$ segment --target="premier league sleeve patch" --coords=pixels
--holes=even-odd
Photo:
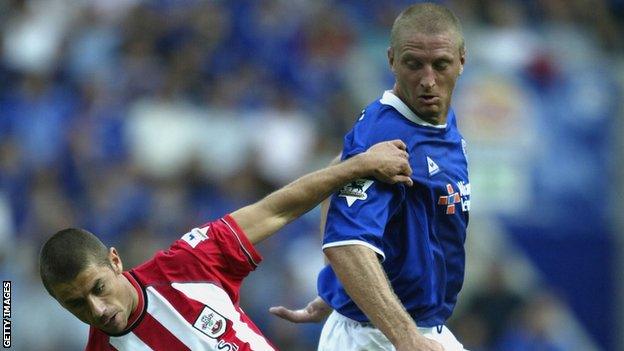
[[[353,181],[342,187],[338,195],[340,197],[344,197],[349,207],[357,200],[366,200],[367,196],[366,192],[369,187],[373,184],[374,180],[364,179],[358,179]]]
[[[223,335],[226,332],[227,322],[226,318],[221,315],[206,305],[194,323],[194,327],[206,335],[211,338],[216,339]]]
[[[189,232],[184,235],[183,235],[181,239],[188,243],[192,248],[194,248],[200,243],[208,238],[207,231],[208,233],[209,226],[205,226],[207,227],[199,228],[195,228],[193,229]]]

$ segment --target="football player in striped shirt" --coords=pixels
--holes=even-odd
[[[385,182],[412,184],[411,173],[404,142],[396,140],[373,145],[367,152],[334,166],[306,175],[254,204],[242,208],[218,220],[205,224],[186,233],[166,250],[157,252],[153,258],[133,269],[124,272],[121,258],[115,248],[108,248],[94,235],[83,229],[70,228],[57,232],[43,245],[40,256],[40,274],[45,288],[62,306],[81,320],[91,326],[87,350],[276,350],[239,306],[239,289],[243,279],[257,266],[261,259],[253,244],[263,240],[306,212],[343,185],[356,179],[371,176]]]

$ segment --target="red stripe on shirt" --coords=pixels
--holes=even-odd
[[[144,317],[141,323],[141,328],[134,329],[134,334],[153,350],[191,350],[178,339],[168,330],[148,313]]]

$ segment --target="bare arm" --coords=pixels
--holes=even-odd
[[[349,245],[326,248],[324,251],[334,270],[348,294],[376,327],[388,338],[398,351],[407,350],[430,351],[443,351],[442,345],[426,338],[419,333],[416,324],[406,310],[392,289],[375,252],[366,247],[359,245]]]
[[[321,241],[322,242],[324,236],[324,232],[331,200],[331,196],[321,201],[319,230]],[[330,162],[329,166],[331,166],[339,164],[341,159],[341,153]],[[329,263],[325,257],[325,263],[327,264]]]
[[[253,204],[242,208],[231,214],[253,244],[260,241],[274,233],[285,225],[313,208],[337,189],[350,181],[367,176],[373,176],[384,182],[393,183],[401,182],[411,185],[413,181],[408,177],[411,173],[405,149],[405,144],[399,140],[376,144],[366,152],[355,156],[339,164],[311,173],[300,178]]]

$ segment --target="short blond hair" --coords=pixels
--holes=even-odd
[[[443,6],[433,3],[419,3],[410,6],[400,13],[395,20],[391,30],[390,43],[393,50],[397,49],[401,42],[401,33],[405,30],[411,30],[418,33],[429,34],[438,34],[448,32],[454,32],[457,36],[459,51],[465,50],[465,46],[461,24],[456,15],[449,9]]]

